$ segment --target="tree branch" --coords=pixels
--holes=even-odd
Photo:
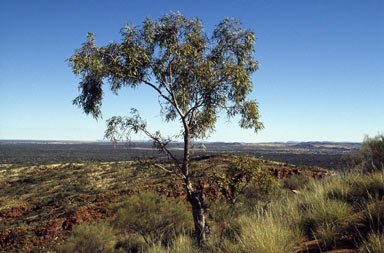
[[[160,146],[161,150],[165,151],[169,157],[173,160],[176,166],[182,174],[181,175],[181,176],[176,173],[179,176],[184,179],[185,179],[185,176],[181,167],[179,161],[166,146],[166,144],[162,142],[159,138],[153,135],[148,131],[144,128],[141,129],[141,130],[156,143]],[[164,168],[162,168],[169,172],[171,171],[169,171]]]
[[[154,167],[155,166],[169,173],[172,173],[173,171],[167,169],[161,165],[156,163],[154,163]]]

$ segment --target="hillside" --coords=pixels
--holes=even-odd
[[[33,249],[45,250],[53,249],[68,236],[75,225],[103,220],[110,220],[114,217],[113,206],[117,203],[122,202],[130,196],[143,191],[152,191],[171,198],[186,198],[181,182],[177,178],[167,176],[165,171],[147,169],[145,161],[136,162],[117,162],[57,164],[3,168],[0,175],[0,221],[1,227],[0,244],[3,249],[11,251],[17,250],[26,251]],[[208,156],[195,160],[194,165],[197,169],[198,178],[195,183],[203,187],[207,197],[220,200],[223,196],[218,188],[209,184],[207,178],[223,170],[230,160],[232,156]],[[317,178],[323,177],[329,173],[325,170],[317,168],[317,172],[300,169],[296,166],[277,162],[264,161],[263,168],[276,177],[281,179],[288,176],[295,175]]]

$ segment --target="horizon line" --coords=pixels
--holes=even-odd
[[[289,140],[291,141],[270,141],[250,142],[228,141],[204,141],[201,140],[197,141],[192,141],[195,143],[222,143],[233,144],[237,143],[244,144],[267,144],[276,143],[287,144],[310,143],[363,143],[360,141],[361,142],[351,141],[321,141],[317,140],[303,141]],[[0,139],[0,142],[55,142],[59,142],[68,143],[72,142],[79,143],[113,143],[113,142],[106,140],[70,140],[48,139]],[[129,141],[117,141],[117,143],[142,142],[153,142],[150,140],[133,140]],[[181,141],[174,141],[171,143],[184,143]]]

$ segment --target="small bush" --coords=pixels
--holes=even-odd
[[[212,184],[215,184],[226,199],[233,204],[246,193],[248,194],[247,198],[251,198],[256,199],[273,191],[278,185],[277,179],[273,177],[270,172],[263,169],[262,164],[262,160],[256,159],[247,155],[240,156],[233,156],[231,161],[226,169],[223,173],[218,173],[211,178]]]
[[[369,171],[384,170],[384,135],[380,134],[372,138],[367,136],[364,140],[359,151],[359,153],[351,156],[350,159],[347,159],[347,164],[352,167],[359,167],[365,171]]]
[[[190,234],[193,229],[193,222],[190,211],[189,211],[184,203],[175,200],[171,200],[151,192],[144,192],[139,194],[131,196],[129,199],[119,206],[114,223],[117,227],[126,231],[129,233],[137,233],[141,235],[148,245],[151,245],[160,242],[167,244],[176,236],[183,233]]]
[[[75,227],[70,237],[66,240],[64,244],[59,247],[59,252],[67,253],[82,252],[80,253],[109,252],[113,252],[115,244],[115,236],[112,228],[107,225],[102,223],[98,224],[86,224]]]

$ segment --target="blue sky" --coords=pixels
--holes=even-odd
[[[119,29],[126,23],[139,24],[148,16],[154,19],[171,11],[179,11],[186,16],[200,17],[208,34],[225,17],[240,18],[244,27],[253,30],[257,38],[255,58],[260,62],[260,70],[253,75],[254,90],[250,97],[258,100],[265,129],[256,134],[252,131],[240,129],[236,120],[229,123],[224,116],[218,123],[216,131],[208,140],[213,141],[265,142],[272,141],[361,141],[366,134],[371,136],[384,132],[384,0],[293,0],[289,1],[259,0],[150,1],[146,0],[136,1],[121,0],[101,1],[94,0],[38,1],[2,0],[0,4],[0,139],[88,140],[102,139],[106,125],[104,120],[96,121],[71,104],[78,93],[78,79],[73,74],[66,61],[85,40],[87,32],[95,32],[97,45],[103,46],[110,41],[120,41]],[[104,119],[117,115],[126,115],[131,107],[137,107],[152,130],[160,130],[166,135],[178,134],[180,128],[178,123],[166,124],[160,117],[156,94],[144,87],[133,90],[127,88],[117,97],[107,92],[102,107]]]

